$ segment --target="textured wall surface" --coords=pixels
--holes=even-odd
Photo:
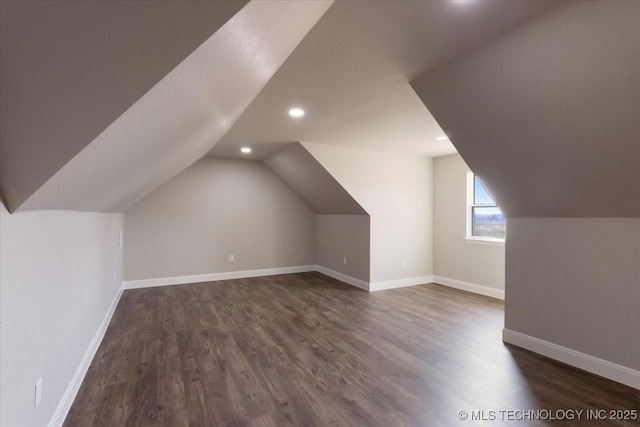
[[[329,7],[330,2],[286,2],[251,2],[225,24],[124,113],[32,195],[20,208],[24,210],[57,209],[110,212],[122,212],[203,156],[220,139],[260,91],[311,28]]]
[[[640,217],[640,192],[636,189],[640,178],[640,78],[640,1],[577,1],[563,3],[476,50],[432,71],[412,82],[413,88],[438,121],[467,163],[493,191],[496,200],[509,217]]]
[[[506,328],[544,340],[640,371],[640,348],[637,344],[638,328],[640,324],[640,312],[638,305],[640,298],[640,219],[582,218],[515,218],[508,221],[506,289]]]
[[[337,1],[310,32],[229,131],[211,151],[211,155],[226,157],[239,157],[239,146],[251,144],[258,159],[267,156],[278,142],[305,141],[354,148],[436,156],[456,152],[450,142],[435,139],[442,134],[442,129],[408,83],[415,76],[467,52],[528,18],[554,6],[558,2],[537,0],[499,1],[489,0],[392,1]],[[302,120],[291,120],[286,113],[293,105],[304,107],[308,113]]]
[[[61,168],[245,5],[247,1],[229,2],[204,2],[198,1],[156,2],[2,1],[0,5],[0,123],[0,188],[12,211],[20,205]]]
[[[469,168],[458,154],[434,158],[434,199],[433,203],[434,233],[434,275],[504,290],[505,282],[505,246],[466,243],[464,239],[467,232],[467,175]]]
[[[311,207],[316,214],[339,214],[366,215],[365,211],[327,170],[298,142],[275,154],[264,160],[265,165],[299,196],[305,203]]]
[[[122,251],[118,244],[118,232],[123,226],[123,215],[56,211],[18,213],[10,214],[0,203],[0,284],[1,290],[0,397],[1,417],[0,422],[2,426],[38,427],[47,426],[116,295],[122,280]],[[42,400],[38,408],[34,411],[34,387],[40,377],[42,381]]]
[[[146,279],[315,264],[315,213],[260,162],[205,158],[193,165],[126,212],[125,217],[125,280]],[[230,263],[228,255],[234,255],[235,260]]]
[[[591,2],[565,2],[458,59],[412,81],[413,88],[440,123],[468,165],[481,177],[509,218],[506,247],[506,325],[508,329],[634,369],[640,369],[640,354],[634,338],[640,321],[637,303],[640,299],[639,241],[640,193],[636,187],[640,179],[640,101],[640,1],[595,1]]]
[[[427,276],[433,274],[432,265],[433,258],[432,251],[433,234],[432,203],[433,198],[432,189],[432,159],[422,156],[387,153],[378,151],[344,148],[327,145],[302,143],[309,151],[338,181],[370,215],[371,274],[370,282],[379,282]]]
[[[363,215],[316,215],[316,264],[369,283],[370,275],[370,217]]]

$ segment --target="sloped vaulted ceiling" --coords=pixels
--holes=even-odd
[[[0,5],[0,188],[11,210],[18,207],[67,162],[85,147],[120,115],[243,7],[248,2],[203,2],[199,1],[163,2],[138,1],[126,2],[102,1],[3,1]]]
[[[332,3],[327,1],[307,2],[256,2],[249,3],[111,124],[21,205],[19,210],[48,209],[63,209],[114,212],[123,211],[200,158],[220,139]],[[86,102],[100,102],[100,99],[87,99]]]
[[[485,182],[507,215],[513,217],[640,217],[640,36],[640,1],[565,2],[512,31],[460,58],[427,73],[410,84],[443,128],[467,163]]]
[[[307,150],[301,143],[295,143],[287,148],[263,160],[266,166],[292,190],[317,214],[333,214],[366,215],[368,214],[358,203],[342,186]]]
[[[449,0],[435,1],[339,1],[334,4],[265,87],[230,130],[210,152],[210,156],[241,157],[239,146],[252,145],[252,158],[265,158],[281,149],[283,142],[300,141],[349,147],[434,156],[456,152],[449,142],[435,140],[443,131],[409,85],[411,79],[427,70],[466,52],[483,42],[491,39],[522,21],[555,5],[553,1],[503,1],[487,0],[459,2]],[[291,121],[286,113],[291,106],[301,106],[308,112],[304,119]]]

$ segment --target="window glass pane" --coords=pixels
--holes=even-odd
[[[504,239],[505,237],[506,223],[505,218],[499,208],[491,207],[472,207],[473,219],[473,231],[472,235],[479,237],[486,237]]]
[[[496,204],[488,193],[483,185],[477,176],[474,176],[474,205],[491,205],[495,206]]]

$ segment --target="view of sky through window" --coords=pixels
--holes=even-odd
[[[506,234],[506,221],[504,216],[477,176],[474,175],[473,188],[472,226],[472,236],[504,239]]]

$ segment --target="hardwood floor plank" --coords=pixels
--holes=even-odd
[[[318,273],[295,274],[125,291],[65,422],[65,426],[325,426],[440,426],[481,425],[458,420],[458,411],[590,409],[640,409],[640,392],[501,342],[503,303],[497,300],[436,285],[424,285],[369,294]],[[559,426],[640,425],[640,421],[610,422],[583,420],[561,422]],[[498,425],[550,425],[550,421],[501,421]]]

